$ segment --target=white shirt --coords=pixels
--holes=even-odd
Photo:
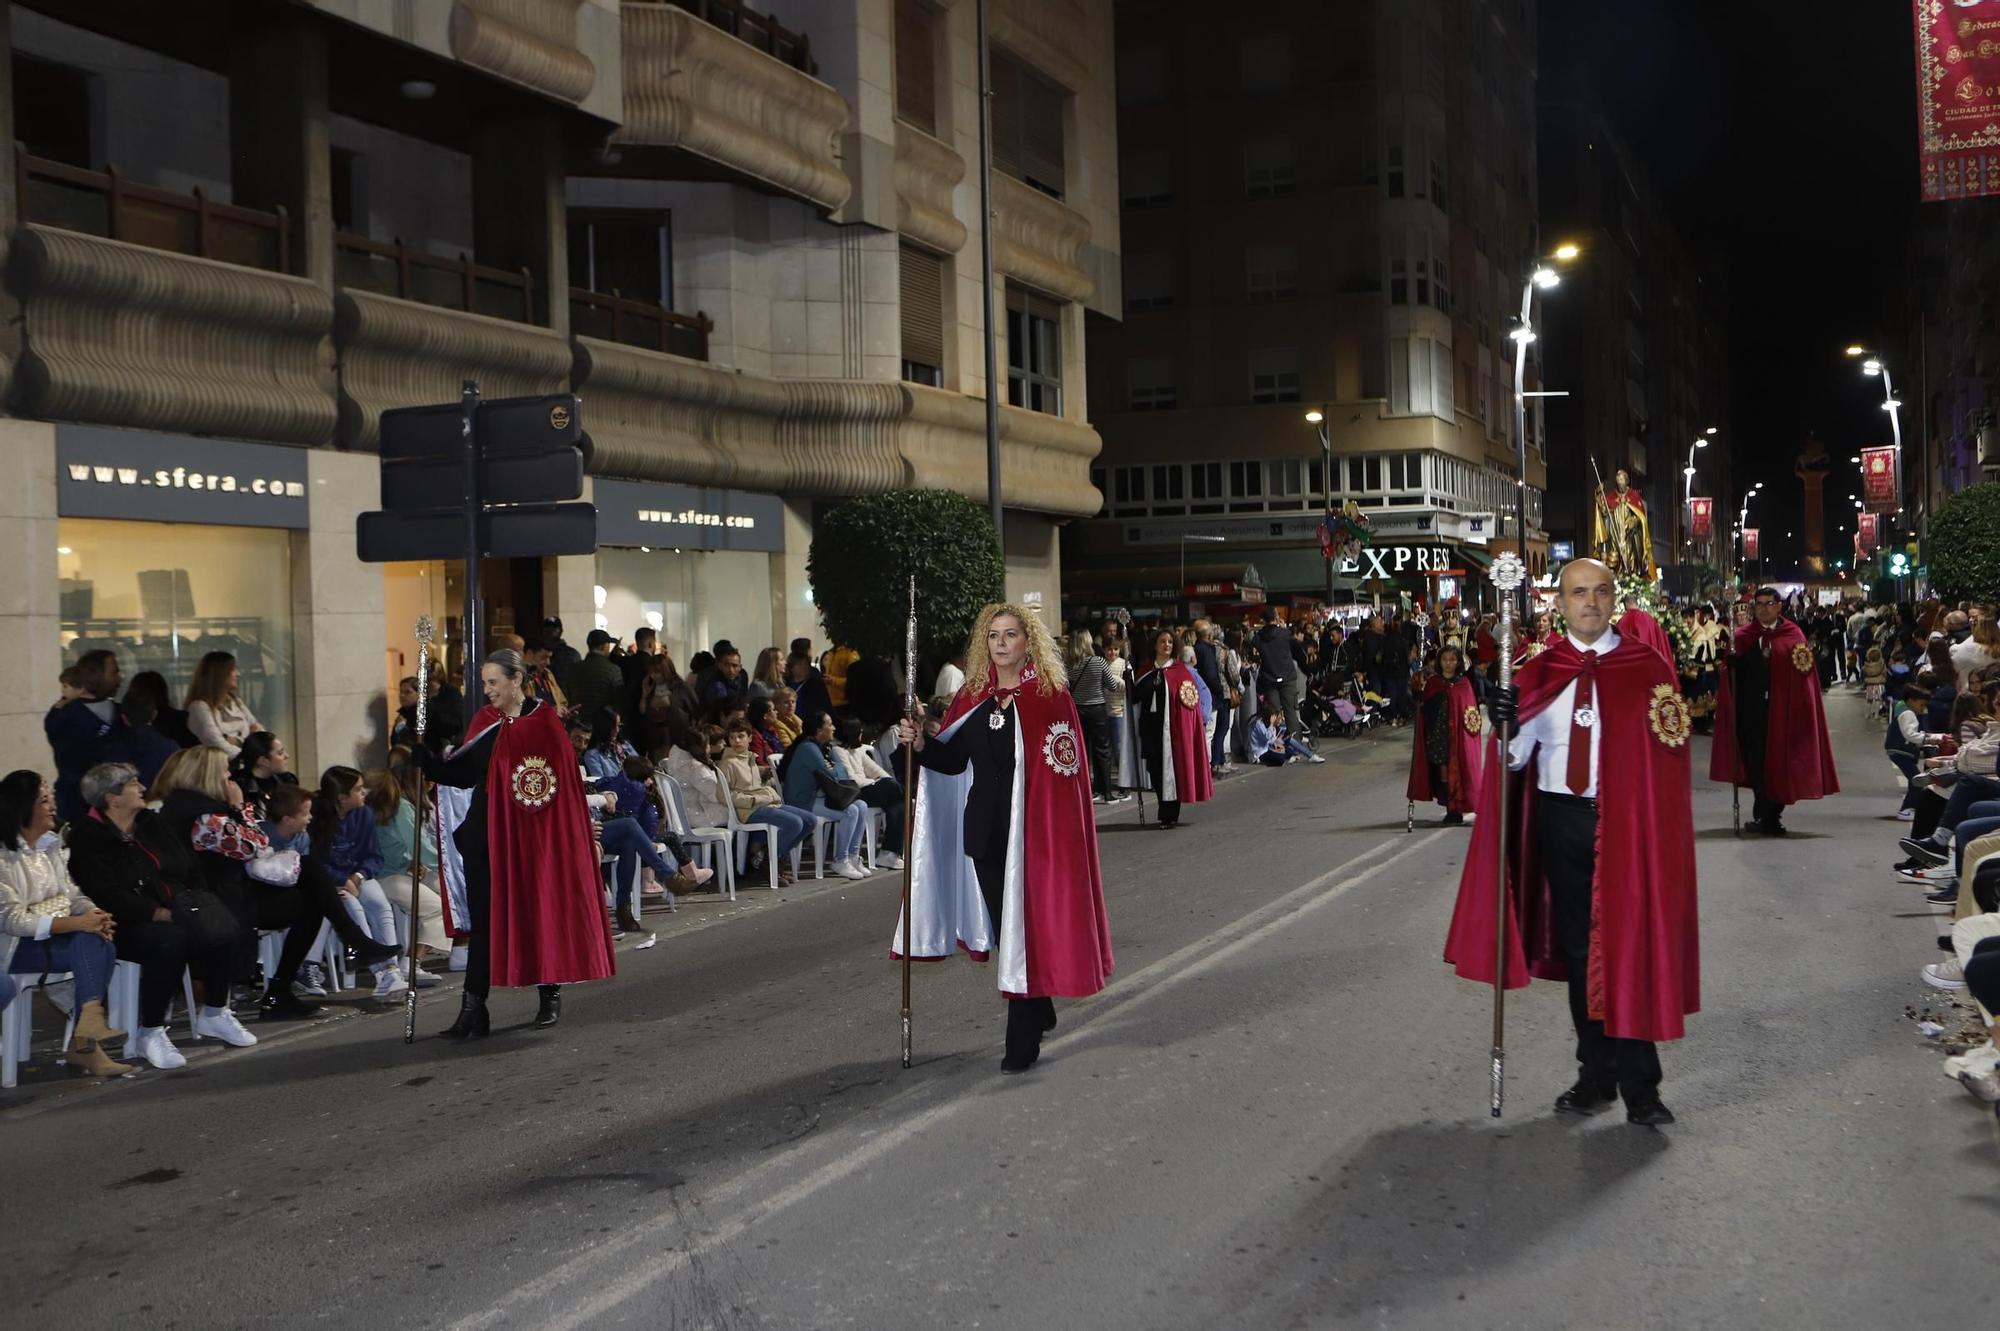
[[[1549,705],[1532,719],[1524,722],[1510,744],[1509,765],[1512,770],[1521,771],[1538,747],[1542,750],[1538,770],[1538,786],[1543,791],[1564,795],[1573,794],[1568,783],[1569,742],[1577,685],[1573,679]],[[1601,721],[1589,728],[1591,750],[1588,785],[1582,795],[1588,799],[1596,796],[1603,727],[1601,702],[1592,699]],[[1602,655],[1617,649],[1622,640],[1615,630],[1608,629],[1592,644],[1585,645],[1572,632],[1567,639],[1579,652]]]

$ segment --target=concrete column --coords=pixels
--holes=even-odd
[[[326,35],[319,25],[288,13],[276,13],[267,21],[234,36],[229,63],[232,198],[238,205],[267,210],[283,207],[290,220],[291,270],[330,289],[334,282],[335,262]]]
[[[475,259],[483,265],[510,270],[527,268],[536,282],[536,311],[540,323],[564,335],[570,331],[566,186],[561,127],[552,114],[526,119],[482,124],[475,132],[472,150]]]
[[[794,637],[813,638],[816,653],[825,649],[827,638],[811,595],[810,581],[806,570],[812,535],[811,500],[787,499],[784,504],[783,530],[785,550],[771,555],[771,624],[774,644],[785,648]]]
[[[543,615],[556,615],[564,624],[564,640],[581,652],[587,635],[596,625],[597,610],[594,593],[597,582],[596,554],[546,558],[543,562]],[[525,634],[540,628],[538,624],[521,630]]]
[[[53,772],[53,761],[42,727],[43,715],[57,698],[57,676],[62,666],[57,568],[58,522],[57,516],[55,428],[44,422],[0,419],[0,560],[10,572],[0,583],[0,640],[8,644],[11,668],[0,672],[0,748],[9,755],[10,766]]]
[[[1054,521],[1041,515],[1007,509],[1003,514],[1005,535],[1006,598],[1018,604],[1039,605],[1045,624],[1053,633],[1061,624],[1060,579],[1060,529]]]
[[[11,5],[0,5],[0,236],[11,236],[19,223],[19,202],[16,191],[14,96],[12,77]],[[19,303],[10,291],[0,288],[0,364],[9,376],[20,345]]]
[[[309,528],[293,537],[293,623],[298,736],[288,737],[301,780],[309,782],[328,765],[344,764],[363,768],[380,764],[386,756],[389,705],[383,676],[385,595],[382,569],[358,561],[355,542],[356,514],[379,506],[379,460],[372,455],[308,449]]]

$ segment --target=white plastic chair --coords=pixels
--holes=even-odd
[[[108,989],[106,1006],[108,1023],[114,1028],[126,1031],[127,1035],[122,1058],[127,1062],[142,1058],[138,1044],[139,1018],[139,990],[142,968],[136,963],[120,959],[116,964]],[[191,1029],[196,1008],[192,987],[191,973],[184,968],[182,977],[184,1002]],[[163,1016],[163,1026],[171,1023],[171,1005]]]
[[[733,835],[727,828],[709,827],[690,827],[682,789],[676,779],[664,772],[656,772],[654,779],[673,831],[693,849],[704,866],[712,868],[721,878],[723,891],[729,900],[735,900],[735,874],[732,852]]]
[[[728,820],[726,830],[733,836],[734,858],[747,868],[750,837],[761,834],[766,838],[768,883],[771,890],[779,890],[779,857],[778,853],[779,829],[774,825],[762,823],[744,823],[737,815],[733,798],[727,798],[724,803]],[[796,845],[791,852],[793,874],[797,875],[800,852]]]
[[[829,818],[812,811],[808,811],[815,820],[812,836],[816,861],[815,878],[822,878],[827,859],[827,839],[839,817]],[[873,873],[876,850],[876,835],[875,816],[881,811],[865,808],[871,816],[863,818],[863,839],[866,866]]]
[[[71,972],[54,972],[43,976],[15,975],[11,977],[19,987],[18,992],[0,1013],[0,1089],[11,1089],[17,1086],[19,1065],[29,1061],[32,1055],[33,995],[39,987],[72,979]],[[67,1052],[75,1026],[75,1013],[73,1009],[66,1024],[60,1049]],[[66,1052],[58,1055],[58,1062],[64,1061]]]

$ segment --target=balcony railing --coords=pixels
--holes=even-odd
[[[15,145],[16,181],[19,220],[181,254],[280,273],[290,273],[289,220],[284,208],[268,212],[210,201],[199,187],[185,194],[129,181],[112,165],[102,173],[32,156],[18,140]]]
[[[753,11],[739,0],[667,0],[671,4],[683,9],[751,46],[806,74],[817,76],[817,67],[811,53],[809,38],[784,27],[773,18]]]
[[[593,337],[630,346],[656,350],[694,360],[708,361],[708,337],[713,329],[713,321],[700,312],[690,316],[671,311],[658,302],[627,298],[615,290],[608,294],[570,288],[571,332],[576,335]]]
[[[405,300],[530,324],[534,324],[534,278],[527,268],[512,271],[479,265],[462,253],[453,259],[409,248],[400,238],[389,244],[343,231],[336,235],[339,284]]]

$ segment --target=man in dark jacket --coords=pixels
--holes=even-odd
[[[86,652],[73,667],[75,694],[58,703],[45,715],[44,730],[51,746],[57,773],[54,791],[58,814],[66,823],[82,817],[87,811],[78,789],[83,773],[102,762],[132,762],[136,756],[129,726],[115,701],[121,680],[118,658],[108,649]]]
[[[581,657],[574,647],[564,642],[562,621],[557,616],[548,616],[543,621],[543,640],[547,643],[549,651],[549,669],[556,683],[567,697],[572,691],[572,673],[581,661]]]
[[[1300,720],[1299,707],[1301,696],[1302,670],[1295,655],[1292,634],[1285,625],[1277,621],[1275,609],[1267,606],[1263,612],[1263,625],[1256,638],[1260,654],[1263,677],[1277,694],[1290,736],[1303,739],[1305,733]]]
[[[1194,623],[1195,672],[1207,688],[1216,708],[1210,720],[1210,763],[1212,771],[1219,774],[1223,764],[1227,730],[1223,718],[1228,708],[1228,692],[1223,680],[1218,647],[1214,639],[1213,625],[1207,618],[1199,618]]]
[[[569,682],[563,685],[566,696],[580,717],[595,719],[602,708],[617,706],[624,688],[624,675],[618,663],[610,655],[615,642],[608,632],[593,628],[586,639],[587,653],[572,671]]]

